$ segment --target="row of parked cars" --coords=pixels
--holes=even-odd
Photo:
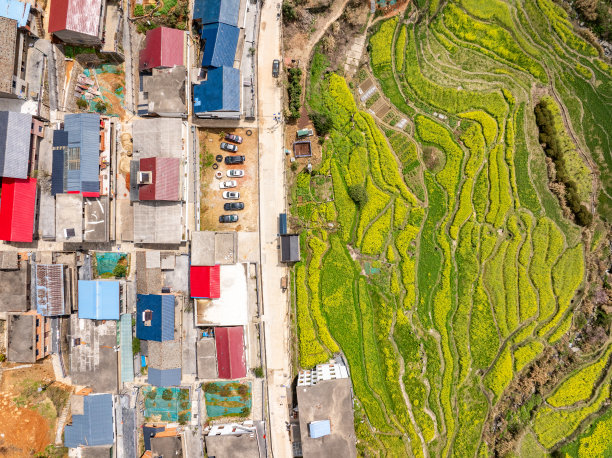
[[[238,153],[238,148],[237,144],[241,144],[243,141],[242,137],[234,134],[226,134],[225,141],[220,144],[220,148],[225,151],[233,153]],[[224,161],[226,165],[232,165],[243,164],[245,161],[245,156],[239,155],[225,156]],[[238,211],[242,210],[246,207],[243,202],[229,202],[224,204],[224,211]],[[232,223],[236,222],[240,219],[237,214],[223,214],[219,216],[219,223]],[[236,200],[240,199],[240,192],[236,191],[226,191],[222,193],[223,198],[227,200]],[[227,177],[232,178],[240,178],[244,177],[244,170],[236,169],[227,170]],[[238,184],[237,180],[220,181],[220,189],[228,189],[235,188]]]

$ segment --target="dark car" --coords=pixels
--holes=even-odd
[[[224,210],[227,211],[232,211],[243,210],[244,208],[244,203],[242,202],[233,202],[229,203],[225,203],[224,206]]]
[[[245,159],[245,156],[226,156],[225,159],[225,164],[229,165],[236,164],[240,164],[244,163]]]
[[[273,67],[272,69],[273,77],[277,78],[279,75],[280,65],[280,61],[277,59],[276,58],[273,62]]]
[[[226,151],[232,152],[236,152],[238,151],[238,147],[235,145],[224,142],[223,141],[220,145],[220,148]]]
[[[238,220],[238,215],[233,214],[231,215],[220,215],[219,218],[219,222],[222,223],[230,223],[237,222]]]
[[[233,134],[226,134],[225,136],[225,140],[235,143],[240,144],[243,142],[243,138],[240,136]]]

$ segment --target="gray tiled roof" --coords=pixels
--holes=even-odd
[[[0,176],[23,179],[27,178],[28,172],[28,164],[30,152],[30,143],[32,116],[28,114],[4,111],[0,111]]]

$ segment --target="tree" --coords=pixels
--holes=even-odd
[[[87,101],[81,98],[79,98],[76,100],[76,104],[79,109],[85,109],[89,106],[88,105]]]
[[[362,208],[366,204],[368,200],[368,196],[364,186],[362,185],[353,185],[348,188],[348,193],[351,198],[358,206]]]
[[[597,12],[599,4],[599,0],[575,0],[574,4],[579,13],[583,15],[586,20],[591,21],[595,21],[598,16],[598,12]]]
[[[321,113],[315,112],[310,115],[310,118],[319,136],[324,136],[332,129],[333,125],[333,120],[326,115]]]
[[[140,339],[136,337],[132,339],[132,350],[133,354],[138,354],[140,351]]]
[[[117,278],[122,278],[126,276],[127,272],[127,266],[126,266],[122,264],[118,264],[114,267],[113,271],[113,275]]]
[[[292,22],[297,20],[297,13],[293,5],[287,1],[283,1],[282,12],[284,21],[288,22]]]

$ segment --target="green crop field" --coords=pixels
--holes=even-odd
[[[612,219],[612,72],[595,47],[576,32],[567,12],[551,0],[455,0],[422,2],[391,18],[376,21],[368,33],[369,68],[381,93],[410,124],[408,129],[397,129],[391,117],[375,118],[359,100],[355,82],[342,76],[318,47],[309,68],[306,100],[309,111],[322,115],[334,123],[323,141],[321,161],[313,173],[321,183],[332,183],[333,202],[316,200],[318,183],[304,170],[296,176],[291,213],[301,221],[302,260],[294,268],[298,365],[307,369],[341,352],[349,364],[356,402],[357,451],[365,456],[543,456],[558,449],[569,456],[604,456],[612,451],[612,425],[609,409],[612,345],[571,356],[571,366],[549,384],[537,385],[512,405],[506,399],[538,375],[538,358],[553,351],[569,354],[569,335],[575,336],[577,309],[589,287],[588,260],[591,247],[598,246],[603,235],[587,224],[578,225],[560,187],[573,181],[580,202],[595,217],[593,225]],[[542,150],[534,109],[543,99],[551,115],[550,137],[559,142],[554,152]],[[549,177],[549,167],[559,167],[564,164],[564,177]]]

